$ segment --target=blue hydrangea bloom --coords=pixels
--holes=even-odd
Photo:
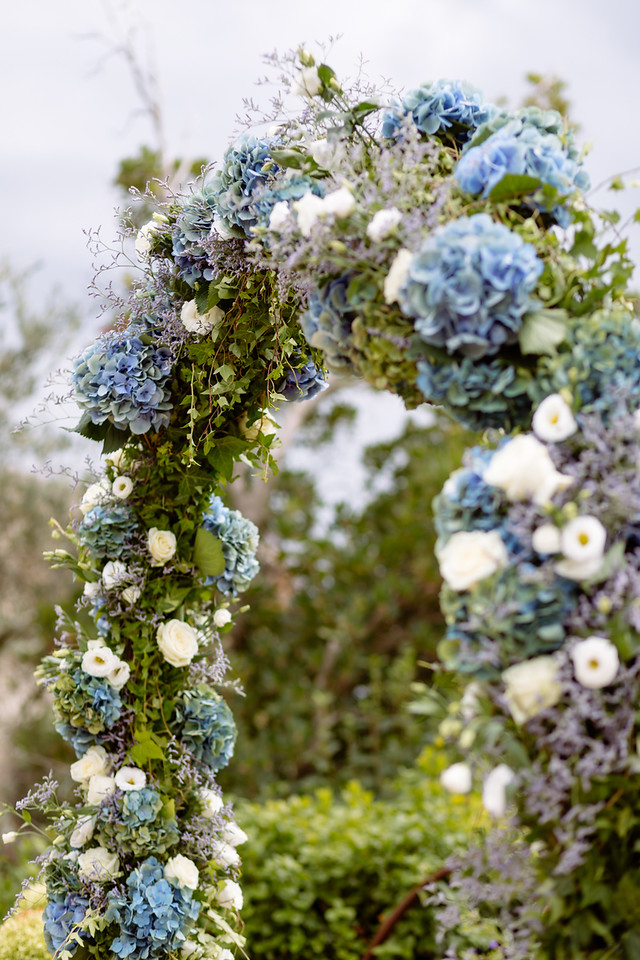
[[[124,824],[129,827],[134,827],[143,822],[153,822],[163,808],[163,800],[159,792],[151,787],[143,787],[142,789],[125,791],[122,800],[121,816]]]
[[[460,144],[465,143],[479,126],[487,122],[497,110],[491,104],[485,103],[480,91],[463,82],[443,79],[432,83],[425,83],[405,96],[400,105],[387,112],[383,118],[382,135],[390,140],[398,137],[400,124],[403,116],[410,115],[417,129],[428,135],[439,133],[449,134]]]
[[[121,333],[101,337],[87,348],[74,362],[72,377],[76,400],[95,425],[109,421],[117,428],[138,435],[168,425],[171,406],[170,396],[171,354],[167,348],[157,346],[146,334],[145,325],[135,323]]]
[[[324,192],[323,184],[319,181],[309,177],[296,177],[275,182],[272,186],[256,191],[256,197],[252,199],[251,210],[255,215],[257,224],[267,226],[274,206],[279,202],[288,202],[301,199],[308,191],[318,196],[323,196]]]
[[[288,401],[299,401],[312,398],[327,387],[328,383],[324,376],[323,371],[316,366],[313,360],[309,359],[304,365],[296,369],[292,369],[282,381],[277,385],[277,392],[283,396]],[[292,363],[296,363],[296,358],[292,357]]]
[[[400,307],[406,315],[415,318],[415,329],[426,343],[456,353],[475,358],[496,354],[503,346],[517,342],[523,316],[535,303],[530,296],[543,270],[543,263],[537,258],[535,248],[505,226],[494,222],[487,213],[449,222],[427,238],[411,263],[407,280],[400,294]]]
[[[216,202],[221,218],[230,232],[239,237],[252,237],[251,228],[257,225],[258,221],[257,211],[254,205],[256,191],[263,190],[278,169],[271,159],[270,152],[274,140],[257,138],[251,135],[246,135],[227,150],[224,156],[222,169],[216,173],[212,183],[216,191]]]
[[[210,181],[204,184],[201,189],[192,193],[186,200],[182,200],[172,231],[172,254],[180,276],[192,287],[202,278],[208,281],[213,279],[214,272],[209,263],[208,255],[202,244],[210,236],[214,217],[220,214],[217,202],[218,188]]]
[[[352,367],[352,324],[357,315],[352,304],[347,300],[347,291],[352,278],[350,274],[346,274],[331,281],[321,288],[314,291],[309,300],[307,309],[300,318],[301,327],[305,337],[310,346],[321,350],[329,366],[339,370]]]
[[[76,727],[70,724],[58,721],[55,725],[56,732],[67,742],[71,745],[75,753],[78,758],[82,757],[90,747],[100,743],[100,737],[81,727]]]
[[[246,589],[259,570],[259,564],[256,557],[259,540],[259,529],[238,511],[227,508],[219,497],[213,496],[210,501],[209,507],[202,520],[202,526],[213,533],[221,542],[225,565],[224,571],[216,577],[208,577],[205,582],[215,585],[223,594],[234,596]]]
[[[201,904],[194,899],[192,890],[178,885],[177,880],[167,880],[161,863],[154,857],[148,857],[142,864],[131,871],[126,883],[127,890],[125,895],[111,895],[106,913],[106,920],[119,928],[119,934],[109,946],[116,957],[143,960],[166,956],[170,951],[179,949],[199,914]]]
[[[116,558],[122,556],[123,549],[135,534],[137,528],[134,514],[128,506],[124,504],[113,503],[106,505],[96,505],[87,512],[78,526],[78,535],[94,556],[99,557]]]
[[[230,709],[222,697],[207,685],[199,685],[194,690],[184,691],[176,706],[176,716],[179,731],[178,736],[185,747],[198,759],[207,765],[214,773],[226,766],[233,755],[236,735],[236,726]]]
[[[63,900],[49,900],[44,909],[42,917],[44,927],[43,931],[46,947],[53,956],[63,947],[73,953],[77,948],[78,944],[73,941],[66,943],[67,938],[73,930],[84,918],[90,906],[89,900],[75,893],[71,893]]]

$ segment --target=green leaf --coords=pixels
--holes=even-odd
[[[593,242],[588,231],[581,231],[576,234],[570,254],[575,257],[582,255],[594,261],[598,254],[597,248]]]
[[[106,433],[106,422],[99,424],[95,424],[91,419],[88,413],[85,413],[72,432],[75,432],[88,439],[96,441],[102,441]]]
[[[103,456],[113,452],[121,448],[129,435],[129,432],[118,429],[112,423],[108,422],[106,427],[106,431],[103,439],[102,454]]]
[[[491,191],[489,195],[490,199],[497,201],[515,198],[534,192],[542,184],[539,179],[527,175],[507,174]]]
[[[626,960],[636,960],[640,955],[640,932],[636,930],[630,930],[621,936],[621,941],[625,955]]]
[[[164,759],[164,754],[162,748],[155,741],[150,730],[140,730],[136,729],[134,732],[134,737],[137,742],[129,752],[130,758],[139,766],[143,766],[149,759]]]
[[[246,451],[248,445],[246,441],[235,437],[223,437],[214,441],[212,447],[205,453],[210,464],[218,475],[229,483],[233,477],[235,461],[239,459],[240,455]]]
[[[209,287],[208,283],[203,285],[199,285],[195,291],[195,300],[198,313],[205,314],[208,308],[209,292]]]
[[[321,64],[317,69],[318,75],[321,81],[325,86],[329,86],[330,82],[336,77],[334,70],[326,64]]]
[[[210,531],[201,526],[196,533],[193,556],[193,561],[195,565],[204,576],[218,576],[225,570],[225,559],[223,554],[221,541]]]
[[[190,585],[185,587],[172,589],[160,600],[156,604],[159,612],[164,613],[168,613],[173,611],[181,605],[186,597],[192,591],[192,586]]]
[[[520,349],[523,355],[532,354],[539,355],[543,354],[553,356],[556,352],[556,347],[565,340],[567,314],[564,310],[550,308],[527,314],[524,318],[519,334],[519,341]]]

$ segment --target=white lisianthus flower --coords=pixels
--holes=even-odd
[[[181,854],[178,854],[167,861],[164,870],[166,879],[176,879],[180,887],[185,887],[194,890],[198,887],[199,877],[199,872],[194,862]]]
[[[106,750],[100,745],[90,747],[80,759],[71,764],[70,769],[71,778],[75,781],[81,783],[96,775],[106,775],[109,767],[109,757]]]
[[[338,154],[338,147],[330,142],[325,137],[308,143],[308,151],[315,162],[324,169],[329,170],[336,161]]]
[[[550,555],[560,552],[561,548],[561,534],[560,529],[551,523],[547,523],[542,525],[535,530],[532,536],[532,544],[533,548],[537,553]]]
[[[134,245],[138,260],[143,261],[147,259],[151,250],[152,244],[152,236],[159,229],[159,225],[155,220],[150,220],[139,229]]]
[[[356,202],[352,193],[345,185],[338,189],[327,194],[322,201],[324,214],[334,216],[340,219],[346,218],[352,213],[356,206]]]
[[[445,546],[438,551],[438,560],[441,574],[448,586],[457,591],[468,590],[480,581],[492,575],[507,565],[508,557],[505,545],[498,531],[461,531],[453,534]]]
[[[143,789],[146,784],[146,774],[138,768],[129,766],[124,766],[119,769],[115,775],[115,782],[117,787],[124,791],[137,791]]]
[[[503,490],[510,501],[530,500],[539,505],[546,504],[558,492],[565,490],[574,483],[574,479],[557,471],[545,446],[531,434],[521,434],[511,439],[495,452],[483,475],[485,482]]]
[[[117,877],[120,873],[120,862],[117,854],[111,852],[102,846],[96,846],[80,854],[77,859],[79,876],[89,882],[99,882]]]
[[[106,679],[110,686],[116,690],[121,690],[129,680],[131,671],[129,664],[124,661],[119,661],[118,665],[112,672],[108,674]]]
[[[278,201],[273,207],[270,213],[268,225],[268,229],[274,232],[280,231],[281,229],[290,218],[291,212],[289,205],[286,201]]]
[[[216,610],[213,617],[213,620],[216,627],[221,628],[227,625],[232,620],[232,616],[230,612],[227,608],[221,608]]]
[[[460,795],[469,793],[472,786],[472,774],[471,769],[468,764],[461,762],[453,764],[441,773],[440,781],[445,790],[453,794]]]
[[[196,631],[189,625],[183,621],[176,619],[172,619],[160,625],[157,630],[156,635],[158,646],[166,661],[176,667],[182,667],[189,664],[198,651],[198,640]]]
[[[570,654],[573,661],[575,677],[582,686],[592,689],[597,689],[608,686],[614,681],[619,669],[619,656],[617,648],[606,637],[592,636],[574,645]]]
[[[128,580],[129,578],[129,572],[125,564],[121,561],[108,561],[103,568],[101,576],[103,586],[108,590],[112,590]]]
[[[130,477],[121,475],[115,478],[112,485],[112,494],[118,499],[125,499],[129,496],[133,489],[133,482]]]
[[[316,66],[309,66],[299,70],[291,86],[291,91],[294,95],[313,97],[321,93],[322,89],[322,82],[319,76]]]
[[[112,485],[107,477],[103,477],[100,481],[90,485],[85,492],[78,507],[84,516],[94,507],[104,502],[109,499],[112,492]]]
[[[558,679],[559,667],[557,662],[552,656],[540,656],[514,665],[502,672],[502,678],[505,684],[505,697],[508,707],[515,722],[521,724],[559,701],[562,695],[562,686]]]
[[[96,822],[96,818],[87,816],[79,819],[75,828],[70,837],[70,846],[74,848],[79,848],[85,845],[93,836]]]
[[[559,393],[548,395],[539,405],[532,418],[532,428],[536,436],[541,440],[548,443],[562,442],[576,432],[578,425],[569,406]]]
[[[247,835],[234,821],[230,821],[225,824],[221,834],[221,839],[232,846],[235,847],[244,843],[249,839]]]
[[[292,204],[297,216],[298,227],[304,237],[309,237],[313,228],[319,217],[323,215],[325,211],[323,200],[308,190],[301,198]]]
[[[506,764],[500,764],[491,771],[484,780],[482,795],[482,801],[485,808],[492,817],[497,818],[504,816],[507,805],[507,787],[515,780],[515,774]]]
[[[224,869],[236,866],[240,864],[240,858],[235,848],[231,845],[222,841],[215,844],[213,855],[213,859],[220,867]]]
[[[216,793],[212,790],[207,788],[202,788],[200,792],[200,797],[203,804],[203,809],[201,815],[205,818],[209,819],[215,817],[222,809],[224,805],[223,799]]]
[[[116,782],[114,777],[98,774],[90,777],[88,785],[87,801],[89,805],[96,806],[113,794],[116,788]]]
[[[163,566],[175,555],[177,547],[177,543],[175,535],[169,530],[162,530],[155,527],[148,530],[147,540],[148,548],[152,558],[151,566]]]
[[[204,314],[199,314],[195,300],[191,300],[183,304],[181,311],[181,321],[184,327],[188,332],[200,335],[204,335],[220,324],[225,315],[224,311],[218,306],[214,306]]]
[[[390,304],[397,301],[401,290],[407,279],[409,272],[409,268],[414,256],[412,252],[406,248],[402,248],[397,253],[390,267],[384,282],[384,298],[386,303]]]
[[[121,594],[121,599],[130,606],[138,600],[141,594],[141,588],[137,585],[133,585],[124,589]]]
[[[11,844],[17,839],[18,835],[18,831],[10,831],[2,834],[2,840],[3,844]]]
[[[241,910],[243,906],[243,895],[240,885],[235,881],[228,879],[221,882],[216,893],[216,901],[218,905],[226,909],[231,908]]]
[[[379,243],[392,233],[402,220],[402,214],[396,207],[390,207],[376,212],[366,229],[367,236],[375,243]]]
[[[98,580],[98,582],[85,582],[83,589],[83,595],[89,599],[93,599],[101,594],[101,584]]]
[[[593,560],[601,560],[604,554],[606,542],[606,530],[601,522],[596,517],[589,515],[583,515],[572,520],[561,530],[561,545],[562,553],[569,559],[581,562]]]
[[[83,655],[81,665],[84,672],[95,677],[105,677],[115,669],[119,662],[119,658],[107,647],[103,645],[100,645],[89,649]]]

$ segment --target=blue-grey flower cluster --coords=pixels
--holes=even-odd
[[[44,909],[42,917],[44,928],[43,932],[46,946],[50,953],[55,956],[62,948],[74,954],[79,944],[74,940],[67,941],[71,933],[77,933],[77,925],[81,923],[90,907],[90,903],[88,899],[72,892],[63,899],[49,899]]]
[[[90,747],[100,742],[100,736],[90,733],[86,728],[74,726],[68,723],[60,722],[55,722],[55,730],[65,741],[71,745],[78,759],[85,754]]]
[[[162,854],[167,852],[179,843],[180,837],[175,819],[162,816],[164,801],[162,795],[151,787],[145,787],[139,790],[124,791],[118,800],[117,811],[114,816],[113,804],[104,806],[101,811],[96,829],[98,837],[103,845],[142,857],[151,853]]]
[[[312,398],[329,386],[322,370],[317,367],[313,360],[309,359],[301,366],[291,370],[287,375],[278,385],[276,389],[287,401],[299,401]],[[291,362],[295,363],[297,358],[293,357]]]
[[[400,307],[407,316],[415,318],[415,327],[421,338],[428,344],[476,359],[497,353],[503,346],[516,343],[523,316],[535,303],[531,295],[544,268],[533,247],[502,224],[495,223],[488,214],[477,214],[470,217],[451,221],[428,237],[410,264],[407,280],[400,293]]]
[[[309,300],[307,309],[300,318],[300,324],[305,337],[310,346],[321,350],[329,366],[338,369],[347,369],[353,365],[353,346],[352,325],[357,313],[347,297],[347,291],[352,278],[350,274],[345,274],[314,291]]]
[[[498,110],[492,105],[484,102],[482,92],[463,82],[443,79],[432,83],[425,83],[405,96],[399,106],[387,112],[383,118],[382,133],[385,138],[394,139],[398,136],[400,124],[403,116],[410,115],[417,129],[429,136],[438,133],[450,135],[459,144],[465,143],[480,125],[488,121]]]
[[[198,916],[201,904],[194,898],[191,888],[179,886],[177,880],[165,879],[163,865],[154,857],[149,857],[130,872],[126,884],[127,890],[125,895],[111,895],[105,917],[107,921],[119,928],[119,933],[110,946],[112,953],[119,958],[134,958],[144,960],[166,956],[170,951],[179,949]]]
[[[196,757],[215,772],[225,767],[233,755],[236,735],[236,727],[231,710],[222,697],[206,684],[200,684],[195,689],[184,692],[176,705],[176,715],[181,743]]]
[[[157,430],[169,422],[169,412],[172,408],[169,383],[172,363],[170,350],[158,346],[147,334],[144,324],[132,324],[124,332],[100,338],[86,349],[74,362],[72,377],[77,402],[95,425],[108,421],[121,430],[143,435],[152,428]]]
[[[234,596],[246,589],[259,570],[259,564],[256,558],[259,541],[259,531],[255,524],[246,518],[238,511],[227,508],[219,497],[213,496],[210,501],[208,509],[202,520],[202,526],[213,533],[221,542],[225,565],[224,571],[216,577],[208,577],[206,582],[215,584],[222,594]]]
[[[274,141],[267,139],[260,139],[247,134],[225,152],[222,169],[218,171],[213,179],[212,184],[216,191],[216,203],[219,214],[226,228],[233,234],[240,237],[252,237],[251,228],[258,224],[257,212],[254,205],[256,192],[265,187],[278,168],[271,159],[270,152]]]
[[[317,196],[323,196],[324,188],[321,182],[310,177],[292,177],[276,180],[265,189],[256,190],[256,194],[252,199],[250,209],[255,215],[257,224],[267,226],[274,206],[279,202],[292,202],[300,199],[306,194],[310,192]]]
[[[60,722],[85,730],[92,734],[97,734],[113,726],[119,717],[122,709],[122,700],[119,692],[104,679],[92,676],[81,669],[75,669],[68,672],[63,672],[53,687],[55,713]]]
[[[201,190],[194,191],[181,205],[172,230],[172,254],[180,275],[192,288],[198,280],[203,278],[208,281],[213,279],[214,272],[209,263],[207,253],[202,243],[210,237],[214,217],[218,214],[217,197],[218,189],[211,181],[204,184]]]
[[[82,542],[91,552],[95,557],[116,558],[121,557],[123,550],[136,533],[136,522],[134,514],[126,504],[113,503],[97,505],[88,510],[78,527],[78,534]]]

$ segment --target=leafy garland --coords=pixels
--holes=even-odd
[[[55,840],[46,857],[45,936],[54,957],[226,958],[241,947],[237,847],[245,838],[214,780],[233,753],[234,723],[223,694],[226,665],[219,638],[232,624],[231,604],[256,573],[257,530],[219,498],[239,461],[266,472],[275,438],[269,408],[312,396],[325,385],[323,363],[400,395],[408,406],[437,402],[472,428],[525,432],[472,452],[465,470],[451,477],[437,505],[448,634],[441,651],[444,667],[475,678],[445,732],[457,742],[463,758],[442,776],[447,789],[464,794],[490,757],[494,767],[484,781],[485,806],[497,817],[514,801],[514,822],[537,847],[530,867],[549,910],[523,941],[506,922],[502,956],[637,957],[639,872],[632,853],[640,842],[636,774],[638,496],[637,481],[638,326],[625,291],[630,272],[624,240],[610,241],[580,194],[588,182],[570,130],[553,110],[500,111],[463,83],[428,83],[386,107],[372,88],[343,89],[331,68],[302,49],[277,64],[303,111],[290,120],[281,97],[275,100],[275,131],[242,137],[188,194],[170,199],[138,233],[135,247],[143,271],[115,325],[75,362],[72,380],[82,415],[78,431],[104,445],[106,471],[86,492],[66,535],[71,546],[51,555],[85,584],[78,621],[60,615],[58,646],[38,672],[53,693],[57,728],[76,750],[76,803],[60,806],[49,783],[21,802],[24,817],[39,804],[52,819]]]

